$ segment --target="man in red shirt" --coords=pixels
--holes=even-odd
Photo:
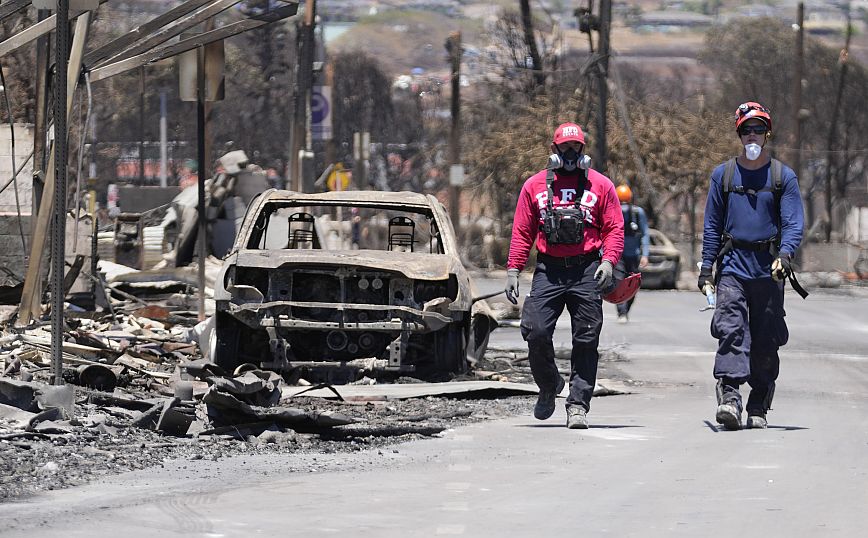
[[[528,344],[530,368],[540,391],[533,415],[543,421],[553,415],[556,397],[566,385],[556,366],[552,337],[557,320],[566,306],[571,316],[572,343],[570,386],[566,404],[568,429],[584,429],[588,427],[587,413],[594,390],[599,355],[597,349],[603,320],[601,292],[612,288],[613,270],[622,253],[624,237],[622,210],[613,183],[605,176],[589,167],[590,159],[582,154],[586,138],[576,123],[564,123],[555,130],[548,167],[526,180],[519,195],[514,220],[508,260],[506,295],[510,301],[517,304],[519,272],[525,267],[532,246],[536,243],[538,254],[530,293],[526,297],[522,307],[521,332]]]

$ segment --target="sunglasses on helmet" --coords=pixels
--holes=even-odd
[[[763,135],[768,132],[768,128],[764,125],[748,125],[739,127],[739,135],[743,136],[751,134]]]

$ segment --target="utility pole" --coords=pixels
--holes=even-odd
[[[303,180],[302,160],[301,155],[306,148],[307,138],[308,114],[311,88],[313,79],[314,36],[316,9],[316,0],[308,0],[305,5],[305,14],[303,22],[298,28],[298,52],[297,56],[295,98],[293,120],[290,142],[289,169],[289,188],[301,192],[312,191],[312,182]]]
[[[446,43],[446,49],[450,53],[451,67],[451,123],[449,143],[450,179],[449,184],[450,216],[457,237],[459,236],[460,220],[460,214],[459,210],[460,202],[461,184],[463,180],[463,168],[461,164],[460,147],[461,124],[460,119],[460,67],[462,54],[461,37],[460,32],[453,32],[449,37]]]
[[[598,100],[599,104],[597,120],[596,159],[596,169],[603,173],[607,171],[607,117],[608,87],[607,82],[609,57],[610,53],[610,36],[612,13],[611,0],[600,0],[600,25],[598,47],[599,60],[597,64],[598,84]]]
[[[207,225],[205,199],[205,181],[207,176],[206,133],[206,86],[205,63],[205,50],[203,45],[197,49],[197,68],[196,72],[197,80],[197,126],[198,192],[198,281],[199,288],[198,299],[198,319],[202,322],[205,318],[205,266],[207,254]]]
[[[804,80],[804,3],[800,2],[798,6],[796,48],[796,61],[794,83],[794,105],[796,116],[795,121],[794,168],[797,178],[802,178],[802,135],[804,122],[807,117],[807,111],[802,111],[802,92]],[[807,201],[807,207],[809,215],[808,225],[813,222],[813,201],[808,194]]]
[[[332,132],[325,142],[325,157],[324,161],[327,166],[337,162],[337,148],[333,136],[334,130]],[[334,87],[334,68],[331,63],[327,63],[324,68],[324,82],[327,87],[332,88]],[[356,188],[361,189],[361,185],[357,185]]]
[[[827,142],[827,158],[825,180],[825,205],[827,222],[826,233],[826,241],[830,243],[833,221],[832,184],[832,167],[834,160],[833,149],[836,141],[837,125],[846,77],[848,64],[848,54],[852,33],[851,14],[848,2],[847,7],[847,26],[845,44],[839,55],[840,73]]]

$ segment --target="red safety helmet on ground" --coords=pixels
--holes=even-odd
[[[615,304],[620,304],[628,301],[634,297],[639,290],[641,283],[641,273],[632,273],[625,278],[618,282],[612,290],[601,297],[608,302]]]
[[[579,125],[574,123],[563,123],[555,130],[553,138],[553,144],[558,145],[570,141],[578,142],[584,145],[585,141],[584,133]]]
[[[759,119],[765,123],[770,132],[772,129],[772,122],[769,110],[758,102],[744,102],[736,110],[736,129],[737,131],[742,123],[750,119]]]
[[[616,189],[617,196],[620,202],[625,203],[631,203],[633,196],[632,191],[628,185],[619,185]]]

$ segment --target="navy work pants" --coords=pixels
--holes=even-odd
[[[625,278],[631,274],[639,272],[639,267],[640,257],[634,257],[622,256],[617,267],[624,272],[619,275],[620,279]],[[617,312],[619,316],[626,316],[629,312],[635,299],[635,295],[626,302],[617,305]]]
[[[571,369],[567,406],[580,405],[588,411],[595,384],[599,354],[597,349],[603,320],[601,297],[593,277],[600,262],[593,258],[568,267],[538,262],[535,271],[530,292],[524,301],[521,322],[521,334],[528,344],[530,366],[535,381],[541,390],[555,390],[559,374],[555,361],[553,335],[558,318],[566,307],[571,316],[572,336]]]
[[[782,282],[776,282],[769,278],[746,280],[724,273],[717,287],[717,302],[711,326],[711,335],[719,340],[714,367],[714,377],[721,380],[727,387],[736,387],[746,381],[752,388],[746,407],[747,411],[765,411],[769,409],[779,371],[780,361],[777,348],[786,344],[788,335],[783,304],[784,293]]]

